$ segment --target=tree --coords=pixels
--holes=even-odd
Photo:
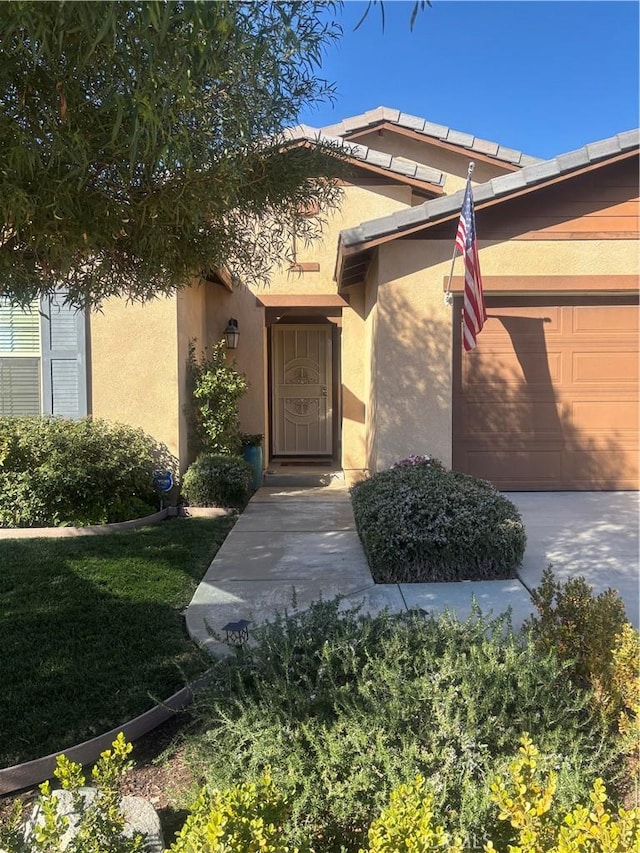
[[[325,14],[334,5],[321,2],[172,2],[168,0],[84,2],[4,2],[0,7],[0,295],[22,306],[60,286],[70,304],[85,307],[115,294],[140,301],[177,290],[199,272],[224,265],[247,281],[264,281],[272,264],[286,254],[291,227],[303,240],[313,237],[321,226],[320,218],[300,215],[310,209],[325,210],[336,205],[340,188],[327,177],[339,173],[340,157],[328,147],[285,141],[281,129],[294,124],[301,107],[332,97],[332,86],[317,76],[323,52],[338,36],[341,28]]]
[[[368,0],[367,6],[362,16],[354,29],[358,29],[368,16],[374,6],[378,6],[383,32],[385,24],[385,11],[384,0]],[[415,0],[412,10],[410,20],[410,29],[412,32],[419,12],[423,11],[428,7],[432,6],[431,0]]]

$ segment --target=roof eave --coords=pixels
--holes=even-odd
[[[418,218],[427,204],[433,209],[434,202],[427,202],[408,211],[401,211],[407,223],[400,222],[398,214],[363,223],[355,228],[344,230],[339,237],[335,273],[335,277],[339,290],[343,289],[341,279],[346,259],[371,250],[400,237],[412,236],[433,226],[458,218],[463,194],[461,190],[449,196],[443,196],[434,203],[438,206],[455,202],[455,209],[448,209],[440,215],[436,214],[418,223],[409,221]],[[474,188],[474,204],[476,212],[590,172],[608,165],[638,156],[639,150],[637,146],[612,156],[603,158],[560,174],[549,174],[548,178],[531,185],[514,186],[513,190],[491,195],[484,198],[494,182],[490,181]],[[543,170],[546,165],[555,161],[546,161],[532,168]],[[516,182],[522,173],[514,173],[506,177]],[[370,234],[375,222],[378,233]],[[503,177],[501,186],[506,187],[506,182]]]

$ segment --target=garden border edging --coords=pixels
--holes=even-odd
[[[166,722],[177,712],[182,710],[191,703],[196,693],[205,688],[211,675],[205,674],[201,678],[182,688],[166,700],[134,718],[92,739],[37,759],[0,769],[0,797],[27,788],[53,778],[57,757],[62,755],[84,766],[97,760],[103,750],[110,748],[118,733],[123,732],[127,740],[134,741]]]
[[[168,518],[179,517],[219,517],[235,514],[236,510],[225,508],[206,508],[202,509],[187,507],[167,507],[146,517],[108,524],[77,527],[17,528],[0,528],[0,540],[15,539],[48,538],[61,538],[88,535],[101,535],[120,532],[145,526],[158,524]]]
[[[171,508],[166,508],[146,517],[108,524],[77,527],[18,528],[0,528],[0,539],[59,538],[87,535],[100,535],[128,530],[143,526],[159,524],[169,516]]]

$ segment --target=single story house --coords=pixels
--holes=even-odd
[[[453,468],[483,477],[506,490],[638,489],[639,132],[631,130],[546,161],[393,109],[382,107],[322,129],[300,126],[289,135],[309,145],[322,135],[342,144],[353,167],[340,210],[330,215],[320,243],[297,248],[291,264],[274,270],[269,289],[233,288],[223,273],[140,307],[111,299],[100,314],[74,315],[54,305],[44,306],[43,317],[0,306],[0,414],[49,413],[72,416],[88,414],[138,425],[167,445],[185,467],[188,463],[185,373],[190,340],[201,346],[221,338],[230,318],[236,319],[241,338],[233,356],[251,384],[240,405],[242,429],[265,436],[265,460],[332,459],[350,480],[412,454],[432,454]],[[479,253],[488,317],[475,350],[464,354],[460,340],[463,269],[459,258],[452,281],[453,305],[444,299],[469,160],[474,160],[473,181]]]

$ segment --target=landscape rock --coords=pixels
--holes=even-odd
[[[145,798],[134,796],[126,796],[121,799],[120,807],[125,819],[124,836],[131,837],[137,832],[142,834],[145,838],[144,848],[145,853],[164,853],[164,841],[159,817],[154,807]],[[61,842],[61,849],[65,850],[77,831],[79,816],[74,810],[73,803],[73,794],[66,790],[56,790],[52,792],[58,800],[57,810],[59,814],[69,819],[69,827]],[[28,840],[34,828],[39,823],[40,815],[40,808],[37,804],[33,810],[25,829],[25,836]],[[84,787],[79,789],[84,801],[85,806],[89,808],[97,793],[97,788]]]

